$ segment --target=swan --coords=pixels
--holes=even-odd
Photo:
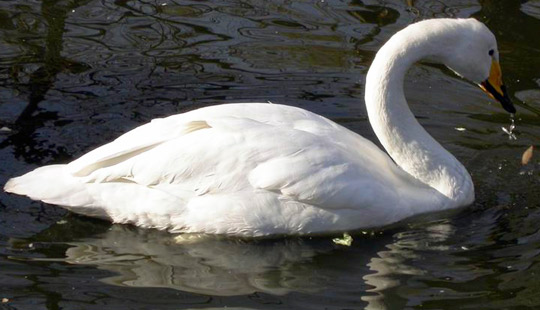
[[[461,163],[429,135],[417,121],[407,105],[403,89],[403,80],[408,69],[421,59],[442,63],[459,75],[475,83],[511,113],[516,111],[502,82],[496,39],[485,25],[474,19],[433,19],[415,23],[396,33],[378,52],[367,74],[365,100],[370,123],[388,155],[367,139],[323,117],[296,107],[265,103],[246,103],[217,105],[154,120],[131,131],[67,164],[40,167],[22,176],[10,179],[4,186],[5,191],[60,206],[79,214],[178,233],[200,233],[252,237],[279,235],[322,234],[385,226],[418,214],[467,206],[474,201],[474,187],[470,175]]]

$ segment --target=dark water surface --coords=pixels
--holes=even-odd
[[[365,75],[377,49],[394,33],[414,21],[434,17],[475,17],[486,23],[499,40],[504,78],[519,111],[516,121],[517,140],[510,140],[500,127],[510,125],[509,116],[478,89],[438,66],[418,65],[409,72],[406,90],[412,109],[429,132],[462,161],[473,176],[478,200],[471,208],[382,231],[355,234],[352,247],[334,245],[330,238],[297,238],[250,241],[205,237],[182,240],[163,232],[111,224],[70,214],[58,208],[0,192],[0,309],[478,309],[540,309],[540,156],[535,156],[529,165],[521,167],[521,153],[540,141],[540,1],[495,0],[421,1],[410,0],[314,1],[48,0],[0,0],[0,183],[41,165],[65,162],[153,118],[219,103],[267,101],[299,106],[324,115],[373,140],[363,101]]]

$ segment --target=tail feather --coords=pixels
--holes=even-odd
[[[79,179],[69,174],[64,167],[67,165],[51,165],[38,168],[22,176],[10,179],[4,186],[4,191],[20,195],[24,195],[36,200],[41,200],[47,203],[60,205],[70,207],[89,207],[93,205],[93,200],[86,190],[83,182]]]
[[[100,218],[120,223],[133,223],[140,226],[164,229],[172,225],[170,221],[172,217],[178,217],[183,211],[184,199],[170,194],[164,191],[129,182],[95,183],[86,183],[85,178],[74,176],[68,172],[66,165],[52,165],[38,168],[22,176],[10,179],[4,186],[4,191],[25,196],[51,204],[58,205],[73,212],[87,216]],[[184,225],[178,219],[178,226]]]

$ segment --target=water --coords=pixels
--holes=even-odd
[[[526,167],[521,166],[522,152],[539,141],[540,81],[540,1],[453,1],[449,6],[440,1],[263,1],[81,0],[59,1],[12,0],[0,2],[0,183],[38,166],[68,161],[150,119],[213,104],[229,102],[268,101],[298,106],[324,115],[375,141],[363,107],[364,77],[377,49],[396,31],[417,20],[432,17],[475,17],[487,23],[498,38],[504,79],[518,108],[512,140],[500,128],[509,126],[509,115],[472,84],[459,79],[443,67],[420,64],[410,71],[405,89],[412,109],[429,132],[463,162],[474,178],[477,200],[473,206],[459,211],[430,217],[382,231],[357,232],[350,247],[334,244],[331,238],[294,238],[256,241],[194,236],[192,240],[179,240],[167,233],[111,224],[70,214],[59,208],[0,193],[0,309],[238,309],[538,309],[540,305],[540,190],[539,158],[535,154]]]

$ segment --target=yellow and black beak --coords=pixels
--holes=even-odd
[[[481,89],[485,92],[492,98],[500,102],[503,108],[510,113],[516,113],[516,110],[509,97],[507,93],[506,88],[502,82],[502,75],[500,66],[497,60],[493,60],[491,66],[489,78],[480,84],[479,85]]]

